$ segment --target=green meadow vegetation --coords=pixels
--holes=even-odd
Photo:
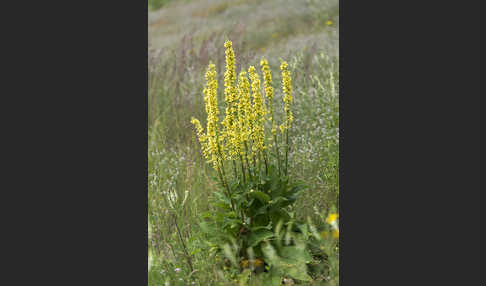
[[[236,0],[232,1],[206,0],[173,0],[169,1],[149,1],[148,164],[148,213],[149,285],[339,285],[339,129],[338,0]],[[270,109],[272,100],[279,153],[275,152]],[[249,127],[243,122],[247,117],[257,123]],[[215,122],[216,131],[207,130],[208,122]],[[208,141],[220,146],[222,153],[209,146]],[[272,87],[273,99],[268,98],[268,86]],[[195,119],[200,121],[202,132],[194,125]],[[291,110],[292,119],[285,129],[289,114]],[[249,104],[242,100],[245,96],[251,99]],[[263,56],[268,63],[262,65]]]

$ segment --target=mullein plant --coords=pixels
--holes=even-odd
[[[192,117],[191,121],[195,126],[204,157],[211,163],[220,176],[223,187],[228,185],[224,165],[228,162],[233,168],[234,177],[243,181],[261,177],[263,164],[266,176],[268,173],[269,164],[266,143],[267,139],[270,147],[274,146],[279,176],[282,169],[288,174],[288,138],[293,118],[291,109],[292,99],[291,75],[286,61],[281,62],[283,99],[285,118],[280,127],[281,135],[285,140],[285,161],[280,156],[277,127],[274,110],[274,93],[271,72],[267,60],[263,57],[260,63],[263,74],[264,97],[263,97],[260,76],[254,66],[248,67],[248,72],[241,70],[236,83],[235,58],[231,41],[225,41],[226,53],[226,70],[224,76],[224,91],[226,107],[224,119],[220,122],[217,96],[218,86],[216,68],[211,61],[206,71],[206,84],[203,92],[207,116],[206,133],[198,119]],[[265,126],[268,120],[271,124],[271,137],[266,139]],[[238,162],[241,168],[241,174],[238,170]]]
[[[224,76],[224,89],[225,111],[224,118],[220,122],[217,96],[218,92],[218,84],[215,64],[210,62],[205,75],[204,99],[207,116],[206,131],[197,118],[190,119],[195,127],[203,155],[212,166],[218,175],[221,188],[214,191],[216,212],[206,212],[200,229],[209,234],[211,250],[223,253],[228,257],[228,263],[234,265],[233,269],[250,275],[261,272],[268,272],[281,281],[286,273],[296,280],[309,280],[306,270],[312,253],[304,248],[294,239],[296,233],[301,233],[303,224],[297,222],[292,207],[301,191],[306,188],[302,183],[291,180],[288,168],[289,138],[293,119],[292,110],[292,93],[291,76],[287,62],[282,60],[280,65],[282,81],[283,100],[280,104],[285,112],[279,126],[275,108],[280,105],[275,100],[271,71],[267,60],[263,57],[260,62],[263,81],[254,66],[249,66],[248,70],[241,70],[237,77],[235,67],[235,57],[231,40],[224,43],[226,59],[226,64]],[[280,240],[282,229],[286,229],[287,234],[284,244]],[[292,275],[287,273],[287,268],[295,267],[300,270]],[[275,262],[275,254],[285,258],[286,263]],[[290,253],[298,254],[296,259],[284,256]],[[275,250],[269,254],[268,249]]]

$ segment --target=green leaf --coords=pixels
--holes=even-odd
[[[308,282],[312,281],[312,278],[307,274],[307,270],[304,268],[300,267],[298,267],[302,265],[298,265],[297,267],[285,267],[284,270],[289,276],[295,279]]]
[[[305,185],[300,183],[296,183],[291,186],[291,188],[288,193],[291,194],[299,192],[305,189],[308,189],[308,186]]]
[[[218,200],[224,203],[229,204],[230,204],[230,200],[223,194],[220,192],[214,192],[214,193]]]
[[[264,214],[266,213],[269,206],[270,205],[265,205],[261,207],[254,213],[254,216],[261,215],[259,214]]]
[[[238,276],[239,284],[240,286],[244,286],[247,285],[248,281],[249,278],[251,274],[251,270],[247,268],[239,275]]]
[[[266,239],[273,237],[274,233],[266,229],[262,229],[251,233],[249,238],[248,247],[253,247],[257,245],[259,243]]]
[[[270,196],[260,191],[254,191],[250,193],[252,197],[253,197],[257,198],[260,202],[265,203],[269,201],[270,200]]]
[[[284,207],[288,205],[289,204],[288,201],[289,201],[288,199],[281,196],[276,196],[278,197],[273,198],[273,204],[280,207]]]
[[[274,225],[277,225],[280,220],[282,220],[285,222],[289,220],[290,218],[290,217],[287,211],[278,207],[274,207],[270,212],[270,217]]]
[[[234,227],[236,225],[240,225],[241,223],[241,221],[237,219],[235,219],[225,218],[223,223],[222,228],[226,228],[227,226]]]
[[[265,226],[269,224],[269,220],[268,215],[264,214],[260,214],[262,215],[257,215],[253,220],[253,225],[258,226]]]
[[[287,246],[283,248],[281,252],[281,256],[288,259],[294,260],[300,263],[304,263],[305,264],[313,260],[312,256],[309,254],[305,248],[299,248],[295,246]]]
[[[251,230],[253,232],[255,232],[259,230],[264,229],[270,230],[272,228],[269,226],[258,226],[256,227],[252,227]]]
[[[219,203],[214,203],[214,206],[218,207],[224,210],[230,210],[231,208],[229,204],[221,202],[217,202]]]
[[[207,222],[201,222],[199,225],[202,232],[209,234],[213,234],[215,231],[217,232],[216,228],[214,226]]]

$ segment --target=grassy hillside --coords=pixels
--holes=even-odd
[[[338,26],[338,0],[288,0],[174,1],[149,1],[149,5],[163,8],[149,12],[149,109],[148,160],[149,248],[150,256],[149,285],[238,285],[242,283],[236,274],[224,269],[224,258],[215,254],[206,243],[207,236],[201,232],[200,223],[205,212],[215,210],[210,202],[216,183],[212,179],[216,173],[204,160],[194,129],[190,122],[192,116],[204,120],[206,116],[203,98],[204,72],[210,60],[216,64],[220,89],[219,101],[224,103],[223,78],[225,60],[224,41],[230,39],[235,49],[237,73],[251,65],[258,66],[262,55],[268,59],[274,80],[276,102],[282,100],[280,65],[280,58],[287,60],[292,74],[294,125],[291,131],[289,161],[292,176],[305,181],[311,188],[300,197],[295,208],[297,216],[302,219],[308,219],[319,229],[325,228],[325,216],[330,210],[337,211],[339,188],[338,174],[339,166]],[[325,261],[327,272],[302,285],[338,285],[338,256],[334,245],[333,250]],[[250,285],[264,285],[258,279],[250,281]]]

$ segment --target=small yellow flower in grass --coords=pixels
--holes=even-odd
[[[339,228],[337,220],[338,220],[339,215],[336,213],[330,213],[326,221],[329,225],[330,224],[333,230],[333,235],[336,239],[336,234],[338,238],[339,236]]]
[[[250,193],[254,192],[253,188],[252,190],[251,188]]]
[[[339,230],[333,230],[333,234],[332,232],[334,238],[337,239],[339,238]]]
[[[338,219],[339,214],[333,213],[329,214],[329,215],[326,221],[328,224],[332,224],[334,222]]]
[[[333,24],[334,23],[330,20],[328,20],[327,22],[327,26],[328,24],[329,26]]]

